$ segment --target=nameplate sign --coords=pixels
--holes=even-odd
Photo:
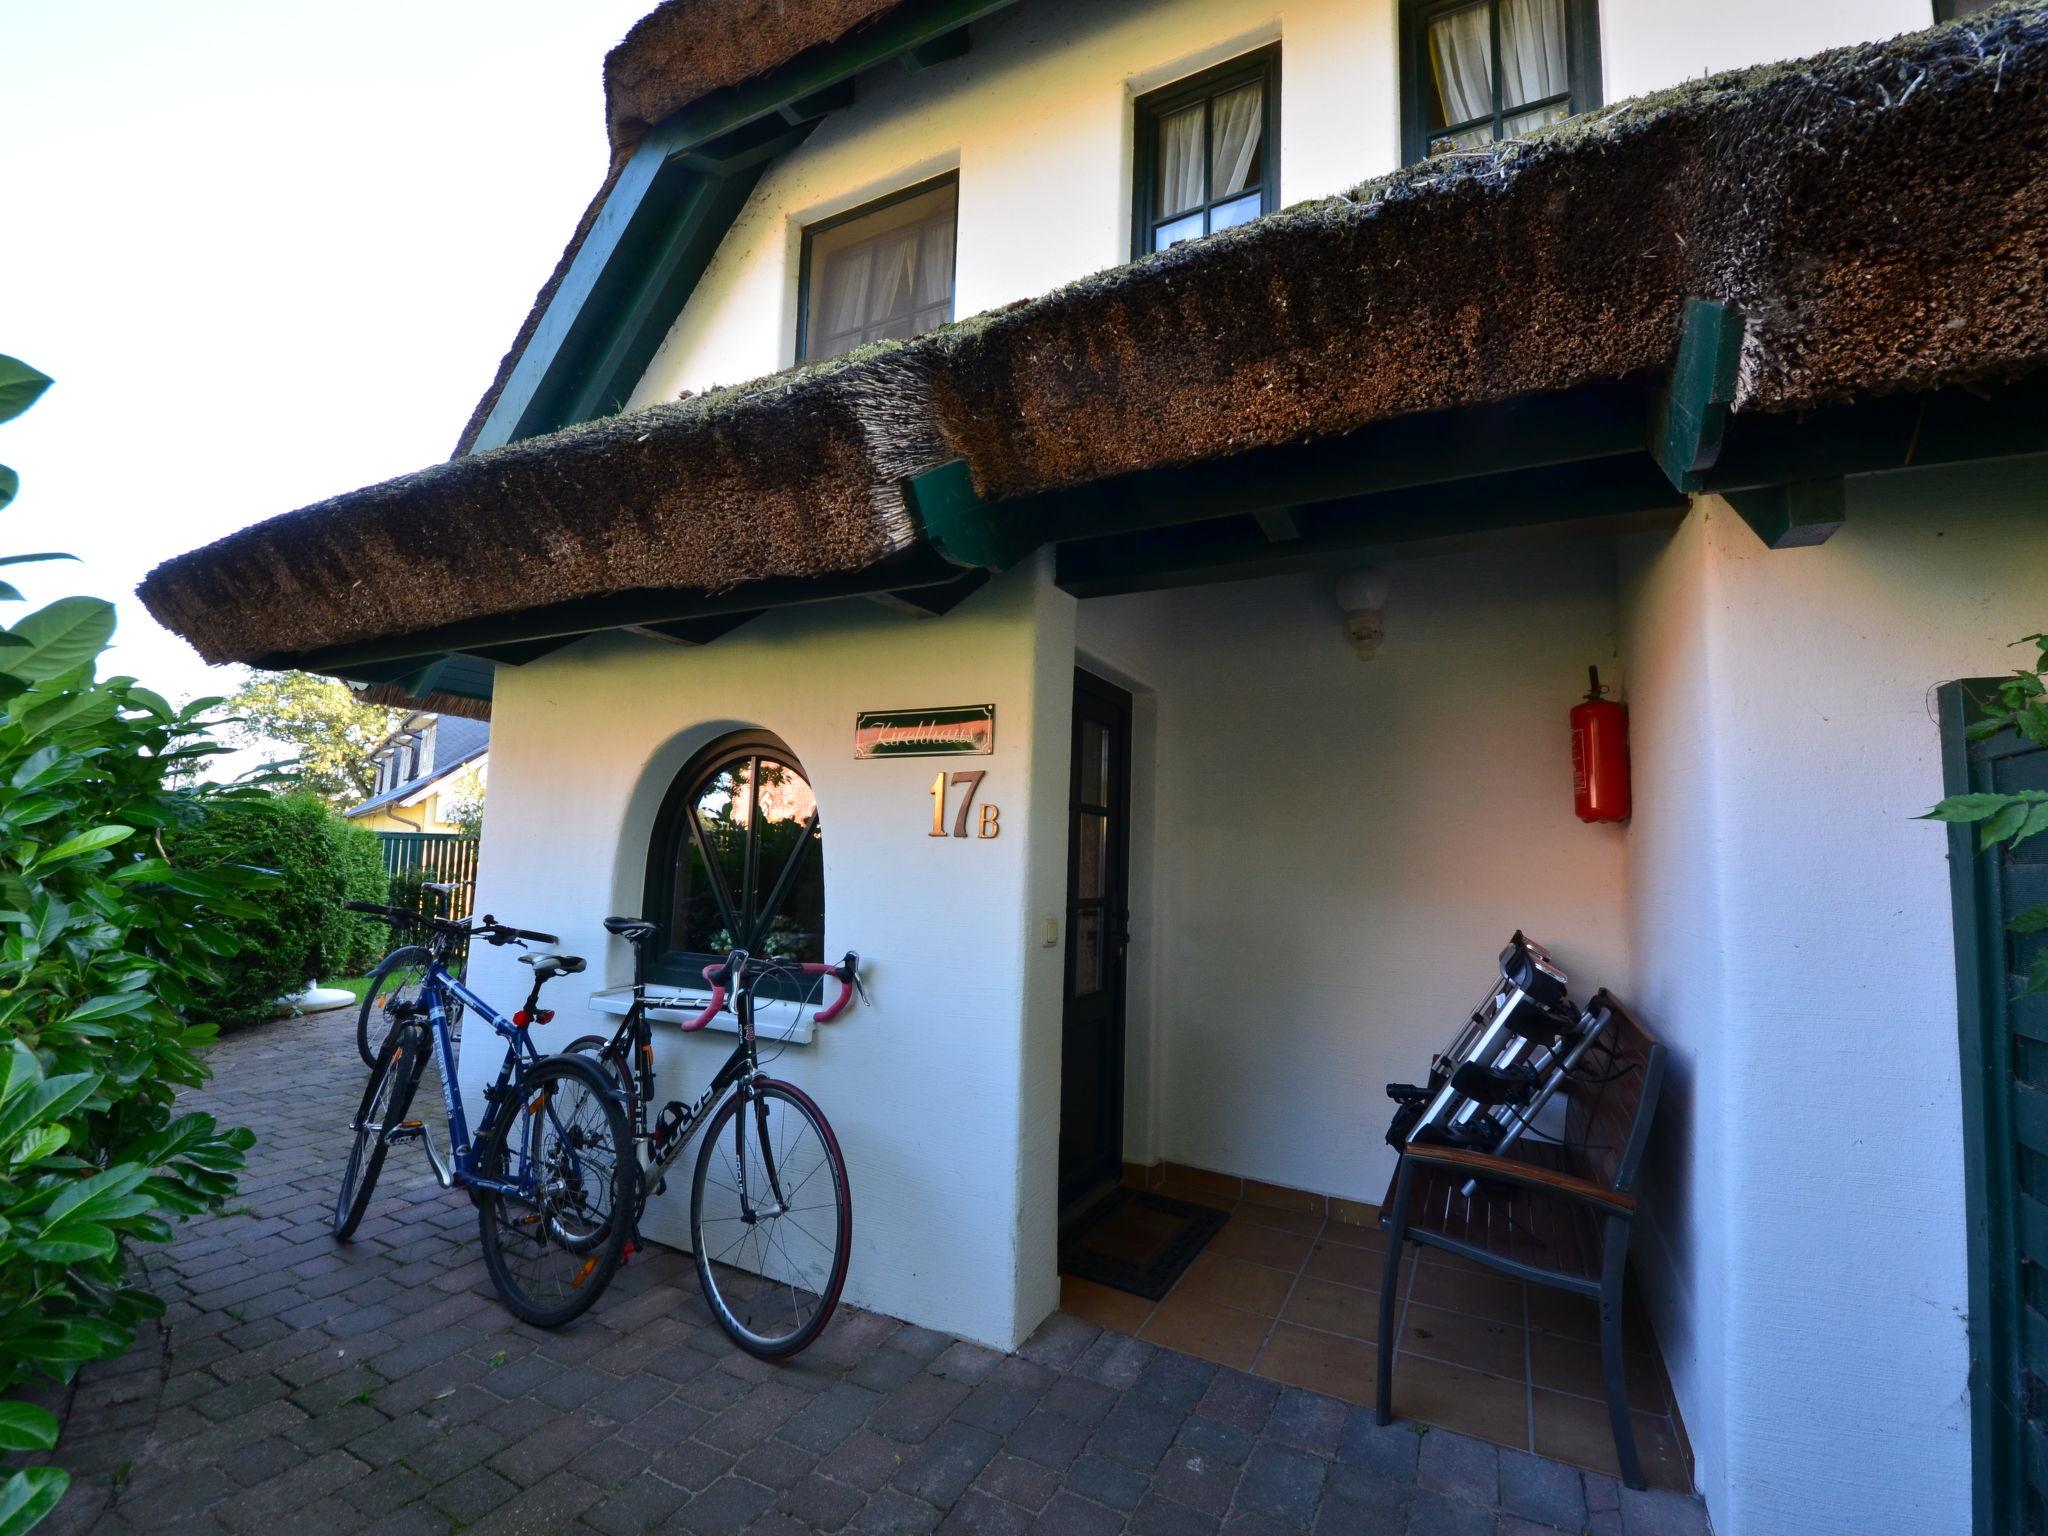
[[[855,759],[945,755],[990,755],[993,749],[994,705],[979,705],[863,712],[856,716]]]

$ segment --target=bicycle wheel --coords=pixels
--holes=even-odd
[[[523,1074],[478,1151],[478,1172],[485,1179],[517,1186],[517,1194],[478,1187],[481,1243],[487,1271],[509,1310],[521,1320],[540,1327],[558,1326],[581,1314],[600,1296],[618,1268],[631,1223],[623,1214],[634,1210],[639,1176],[628,1122],[605,1073],[585,1057],[564,1055],[545,1058]]]
[[[345,1241],[352,1236],[364,1216],[388,1151],[386,1137],[400,1122],[409,1106],[424,1063],[425,1037],[414,1025],[402,1024],[391,1028],[378,1055],[354,1121],[354,1138],[333,1212],[332,1227],[335,1238]]]
[[[416,1002],[430,959],[426,948],[408,944],[390,952],[373,972],[359,1008],[357,1031],[359,1052],[368,1067],[377,1065],[372,1043],[382,1038],[394,1022],[392,1011],[395,1004]]]
[[[814,1102],[792,1084],[764,1079],[729,1096],[713,1116],[698,1157],[692,1188],[691,1237],[700,1284],[713,1314],[736,1344],[761,1359],[783,1359],[804,1349],[826,1327],[843,1289],[851,1248],[851,1205],[843,1157],[833,1132]]]

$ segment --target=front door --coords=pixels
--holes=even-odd
[[[1128,837],[1130,698],[1125,692],[1086,672],[1076,670],[1070,796],[1059,1174],[1060,1201],[1063,1208],[1121,1176],[1123,1115],[1125,955],[1128,939]]]
[[[2034,957],[2048,936],[2010,932],[2012,916],[2048,899],[2048,834],[1979,856],[1974,825],[1952,828],[1951,872],[1956,924],[1970,1282],[1971,1395],[1976,1529],[1983,1536],[2048,1532],[2048,1242],[2048,994],[2020,995]],[[1997,683],[1948,685],[1942,692],[1946,793],[2048,791],[2048,753],[2008,728],[1987,740],[1968,742],[1969,692],[1988,696]]]

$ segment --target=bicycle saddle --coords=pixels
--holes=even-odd
[[[623,937],[637,943],[656,932],[659,925],[650,921],[625,917],[611,917],[604,920],[604,927],[611,934]]]
[[[520,956],[521,962],[533,966],[537,980],[546,980],[558,975],[579,973],[586,969],[587,961],[581,957],[566,955],[529,955]]]

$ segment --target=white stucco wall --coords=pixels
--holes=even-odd
[[[1052,1218],[1056,1136],[1059,951],[1026,943],[1038,913],[1057,914],[1065,870],[1064,820],[1072,614],[1035,565],[993,583],[943,620],[916,620],[858,601],[777,612],[701,649],[618,634],[594,638],[521,668],[500,668],[494,705],[492,790],[477,905],[507,921],[561,935],[564,949],[591,958],[590,973],[552,983],[546,1000],[560,1011],[538,1040],[544,1050],[616,1022],[579,1005],[590,991],[631,980],[630,953],[600,928],[605,915],[640,913],[648,836],[658,803],[686,759],[720,733],[749,726],[774,731],[799,755],[817,794],[824,833],[828,955],[859,949],[873,1000],[780,1054],[769,1070],[810,1090],[833,1123],[847,1157],[855,1220],[847,1300],[998,1346],[1014,1346],[1057,1302]],[[986,702],[997,705],[996,746],[979,799],[1002,807],[1002,834],[993,840],[930,838],[932,775],[962,759],[852,760],[857,709]],[[657,1025],[657,1069],[665,1095],[693,1099],[734,1044],[732,1035]],[[474,984],[509,1013],[526,989],[516,951],[478,947]],[[647,1217],[648,1235],[685,1247],[691,1149]],[[473,1120],[500,1050],[475,1029],[460,1074]],[[1034,806],[1042,783],[1053,786],[1050,806]]]
[[[802,227],[946,171],[959,172],[956,316],[1031,297],[1129,258],[1134,97],[1278,39],[1281,44],[1281,206],[1338,192],[1400,164],[1396,0],[1036,0],[978,29],[966,57],[913,75],[889,67],[861,77],[857,102],[829,116],[806,142],[770,166],[630,400],[634,407],[775,372],[794,360]],[[1735,0],[1717,7],[1680,6],[1665,0],[1602,0],[1603,76],[1609,101],[1727,66],[1791,57],[1839,43],[1877,38],[1929,24],[1930,0]]]
[[[1680,1058],[1658,1169],[1670,1195],[1667,1229],[1645,1248],[1660,1331],[1720,1536],[1943,1536],[1970,1530],[1962,1136],[1946,844],[1939,827],[1912,819],[1941,795],[1940,747],[1929,691],[1943,680],[2007,670],[2011,641],[2048,619],[2048,462],[2037,460],[1852,481],[1847,527],[1818,549],[1767,552],[1721,503],[1704,500],[1675,539],[1632,544],[1625,562],[1623,644],[1629,664],[1637,813],[1629,835],[1634,996]]]
[[[1933,25],[1932,0],[1723,0],[1711,6],[1674,3],[1670,0],[1600,0],[1605,97],[1612,102],[1721,70],[1811,54],[1832,47],[1885,38]]]
[[[1624,832],[1575,819],[1566,712],[1584,693],[1587,664],[1615,672],[1613,545],[1591,541],[1392,563],[1384,645],[1370,661],[1353,652],[1327,576],[1288,577],[1080,603],[1077,632],[1080,662],[1139,689],[1127,1157],[1174,1161],[1376,1203],[1392,1170],[1384,1083],[1418,1080],[1487,986],[1497,952],[1516,926],[1556,949],[1584,996],[1625,970]]]

